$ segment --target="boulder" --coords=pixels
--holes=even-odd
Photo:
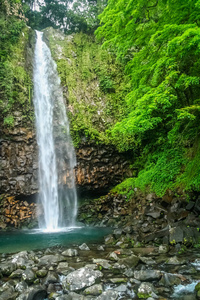
[[[43,300],[47,297],[47,293],[45,289],[39,286],[33,286],[35,287],[31,287],[28,289],[26,291],[16,298],[16,300]]]
[[[29,283],[33,283],[36,278],[36,276],[34,272],[30,269],[27,269],[23,271],[22,275],[22,279],[29,284]]]
[[[83,267],[67,275],[67,276],[63,282],[62,283],[64,289],[67,290],[73,291],[80,290],[87,287],[91,286],[96,283],[97,279],[101,278],[103,275],[100,271],[94,270],[84,267]]]
[[[134,271],[134,278],[140,281],[148,281],[159,280],[161,277],[161,272],[157,270],[141,270],[139,271]]]
[[[118,264],[127,266],[128,267],[132,267],[132,268],[136,266],[137,266],[137,265],[139,261],[139,257],[138,257],[134,255],[130,255],[129,257],[123,258],[118,260]]]
[[[54,255],[48,255],[42,256],[39,260],[38,266],[46,266],[58,264],[58,263],[66,260],[67,259],[63,256],[58,254]]]
[[[101,266],[102,268],[107,269],[111,269],[112,266],[111,265],[108,260],[104,259],[93,259],[93,263],[97,263],[96,264]]]
[[[96,284],[92,286],[85,289],[83,293],[85,294],[83,295],[90,295],[97,296],[101,294],[103,290],[103,288],[102,284]]]
[[[63,256],[74,257],[78,255],[78,251],[75,249],[70,249],[72,248],[68,249],[63,252],[62,253]]]
[[[3,275],[8,275],[8,276],[12,274],[10,273],[13,273],[17,268],[17,267],[16,263],[14,263],[10,261],[7,261],[0,264],[0,270]]]
[[[80,246],[79,247],[80,250],[88,251],[91,249],[86,245],[88,244],[84,243]]]
[[[57,273],[62,275],[66,275],[65,276],[69,273],[69,269],[68,264],[67,262],[60,262],[57,267]]]
[[[116,291],[110,290],[106,290],[108,291],[104,291],[101,295],[96,298],[96,300],[116,300],[118,297],[118,292]]]
[[[145,299],[149,297],[152,297],[156,299],[160,298],[156,295],[156,290],[152,284],[151,283],[147,283],[145,282],[141,284],[138,289],[138,293],[137,294],[139,298],[145,298]]]

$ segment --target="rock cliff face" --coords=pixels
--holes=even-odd
[[[94,190],[101,192],[103,189],[111,187],[122,181],[124,177],[128,175],[130,171],[128,162],[124,156],[117,153],[112,147],[106,146],[84,145],[76,151],[77,155],[76,181],[78,186],[82,187],[87,190],[96,191]]]
[[[14,129],[9,131],[5,137],[1,140],[0,155],[0,163],[2,167],[0,171],[0,193],[8,193],[12,195],[31,195],[38,192],[38,164],[37,145],[35,137],[35,132],[33,128],[24,128],[19,126]],[[78,149],[76,149],[77,156],[76,179],[77,186],[85,190],[102,192],[102,189],[108,188],[122,181],[124,177],[129,172],[128,163],[124,156],[117,153],[112,147],[91,145],[87,144],[88,145],[83,145]]]
[[[70,55],[76,51],[76,55],[70,57],[76,67],[69,70],[68,61],[68,56],[62,56],[62,61],[57,58],[58,70],[61,62],[61,66],[67,73],[67,82],[63,84],[63,77],[60,72],[61,80],[63,85],[64,95],[67,101],[70,118],[72,124],[76,123],[76,130],[74,124],[72,127],[73,134],[77,130],[80,136],[79,143],[76,143],[76,134],[74,134],[76,146],[77,166],[75,170],[77,186],[87,191],[95,191],[102,192],[102,189],[107,189],[122,181],[124,177],[128,172],[128,163],[125,157],[108,145],[104,146],[102,140],[100,145],[95,144],[95,136],[92,137],[93,142],[90,142],[91,134],[89,131],[85,132],[76,119],[78,115],[82,120],[87,111],[86,124],[90,118],[93,120],[90,126],[95,129],[99,136],[101,136],[101,123],[98,118],[100,108],[98,105],[102,106],[101,111],[105,110],[103,118],[107,125],[111,120],[107,110],[106,103],[109,104],[110,94],[110,89],[107,96],[104,92],[99,90],[100,79],[96,78],[97,85],[93,85],[95,70],[90,70],[93,59],[90,59],[84,70],[88,75],[90,79],[82,77],[73,82],[72,78],[83,71],[83,64],[80,62],[92,44],[96,52],[101,48],[92,41],[87,42],[87,37],[82,35],[65,37],[58,35],[57,39],[53,39],[54,46],[59,47],[59,43],[63,41],[62,50],[66,48]],[[27,196],[32,195],[38,192],[38,155],[34,122],[33,104],[29,95],[24,104],[15,103],[12,112],[14,122],[11,127],[3,125],[3,120],[0,119],[0,194],[21,195]],[[18,61],[31,78],[32,74],[35,37],[33,31],[29,29],[29,33],[22,39],[20,47],[24,49],[20,55]],[[66,184],[68,175],[67,166],[62,166],[63,170],[63,174],[62,183]],[[82,49],[82,44],[85,40],[88,44],[86,49]],[[50,30],[48,36],[50,40],[55,32]],[[89,133],[90,138],[85,138],[87,143],[83,142],[85,134]],[[103,57],[98,62],[101,66],[103,63]],[[69,92],[75,88],[76,94]],[[87,100],[80,102],[80,97]],[[110,60],[108,66],[113,66]],[[76,87],[78,81],[80,86]],[[82,106],[84,114],[80,109]],[[105,124],[103,131],[107,128]],[[30,94],[32,93],[32,88],[31,86]],[[66,60],[67,65],[63,64]],[[68,88],[68,93],[65,92]]]
[[[38,191],[37,174],[37,170],[38,166],[37,161],[37,146],[35,138],[35,133],[33,128],[28,128],[17,126],[12,130],[4,131],[5,136],[1,139],[0,152],[0,163],[1,167],[0,172],[0,193],[8,193],[12,195],[30,195],[35,193]]]

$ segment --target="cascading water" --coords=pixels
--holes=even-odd
[[[76,163],[76,159],[69,132],[69,126],[66,113],[60,81],[57,71],[56,65],[51,56],[51,52],[44,41],[42,32],[36,31],[36,39],[34,63],[34,103],[36,124],[37,140],[39,155],[39,184],[40,188],[39,199],[43,212],[39,220],[39,227],[48,231],[55,231],[64,226],[73,226],[76,218],[77,202],[77,197],[75,185],[73,169]]]

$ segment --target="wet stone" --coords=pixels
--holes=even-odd
[[[17,278],[21,278],[22,276],[23,270],[19,269],[17,269],[17,270],[11,273],[10,278],[14,278],[12,279]]]
[[[102,284],[96,284],[92,286],[85,289],[83,293],[85,294],[83,295],[90,295],[97,296],[101,294],[103,290],[103,288]]]
[[[156,299],[159,297],[156,294],[156,290],[152,284],[151,283],[147,283],[145,282],[143,283],[139,286],[137,296],[138,294],[139,298],[145,298],[152,297]]]
[[[57,267],[57,270],[58,274],[61,274],[66,276],[69,272],[69,267],[67,262],[60,262]]]
[[[22,274],[22,278],[25,282],[29,283],[33,283],[36,277],[34,272],[30,269],[25,269],[27,270],[24,270]]]
[[[36,271],[37,278],[38,277],[42,278],[46,276],[48,271],[46,269],[43,269]]]
[[[109,259],[112,260],[117,261],[119,259],[117,254],[115,253],[117,252],[111,252],[109,255]]]
[[[59,282],[59,278],[56,272],[53,271],[49,271],[46,278],[45,279],[45,283],[46,285],[50,283],[55,283]]]
[[[4,262],[0,264],[0,270],[3,275],[9,275],[14,272],[17,268],[17,267],[16,263],[14,263],[7,261],[9,262]]]
[[[185,263],[186,262],[185,259],[180,259],[176,256],[172,256],[174,257],[170,257],[166,262],[166,264],[173,265],[181,265]]]
[[[118,292],[116,291],[110,290],[106,290],[108,291],[104,291],[101,295],[96,298],[96,300],[116,300],[118,297]]]
[[[64,261],[67,259],[63,256],[61,255],[44,255],[46,256],[42,256],[39,260],[38,266],[48,266],[52,264],[54,265],[59,263],[60,262]]]
[[[20,293],[24,292],[28,287],[28,284],[24,281],[20,281],[22,282],[17,283],[15,287],[15,290]]]
[[[114,242],[114,238],[113,235],[109,234],[111,235],[109,235],[106,237],[105,238],[105,244],[112,244]]]
[[[142,270],[140,271],[134,271],[134,278],[141,281],[145,281],[158,280],[161,278],[161,272],[157,270]]]
[[[162,276],[161,280],[159,282],[160,286],[161,285],[169,287],[167,286],[171,287],[172,286],[181,284],[181,279],[175,275],[167,273],[164,273]]]
[[[46,298],[47,297],[47,293],[46,290],[39,286],[34,286],[29,288],[17,298],[15,299],[18,300],[36,300],[34,299],[42,300]]]
[[[88,251],[91,249],[86,245],[88,244],[84,243],[80,246],[79,247],[80,250]]]
[[[75,249],[68,249],[63,252],[62,253],[63,256],[74,257],[78,255],[78,251]]]
[[[104,259],[93,259],[93,263],[97,263],[96,264],[101,266],[105,269],[111,269],[112,266],[111,265],[108,260]]]
[[[169,246],[167,245],[160,245],[158,251],[159,254],[166,254],[169,250]]]
[[[156,261],[154,260],[150,257],[139,257],[142,262],[148,265],[152,265],[156,264]]]
[[[83,267],[67,275],[66,279],[63,282],[63,288],[66,290],[74,291],[79,290],[92,285],[95,284],[97,279],[102,277],[103,275],[100,271],[94,270],[87,268]]]
[[[138,262],[139,262],[139,258],[138,257],[134,255],[130,255],[129,257],[120,259],[118,260],[118,264],[121,265],[126,265],[128,267],[133,267],[137,266]]]

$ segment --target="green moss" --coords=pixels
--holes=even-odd
[[[26,27],[24,27],[16,43],[12,45],[9,55],[5,60],[1,68],[1,72],[6,73],[0,85],[2,91],[1,93],[0,110],[3,117],[3,125],[6,127],[10,127],[14,125],[14,115],[15,111],[19,111],[22,115],[21,120],[24,122],[32,118],[31,100],[32,94],[32,81],[25,67],[25,53],[28,41],[29,35],[29,29]]]
[[[152,296],[150,295],[152,294],[138,293],[137,293],[138,298],[141,299],[146,299]]]
[[[123,73],[121,64],[115,62],[115,58],[107,51],[102,49],[100,45],[95,40],[94,36],[78,33],[71,36],[62,36],[57,32],[50,28],[44,31],[49,39],[50,46],[53,56],[56,61],[58,70],[64,90],[64,94],[68,105],[68,113],[71,123],[71,132],[74,143],[78,145],[81,141],[83,137],[89,140],[93,140],[97,143],[111,143],[109,136],[109,130],[116,121],[120,119],[124,113],[125,107],[124,101],[126,86],[126,78]]]
[[[135,179],[136,178],[130,178],[126,179],[121,183],[112,189],[112,192],[114,193],[123,194],[121,195],[126,195],[127,197],[127,199],[129,199],[133,196],[134,196]]]

